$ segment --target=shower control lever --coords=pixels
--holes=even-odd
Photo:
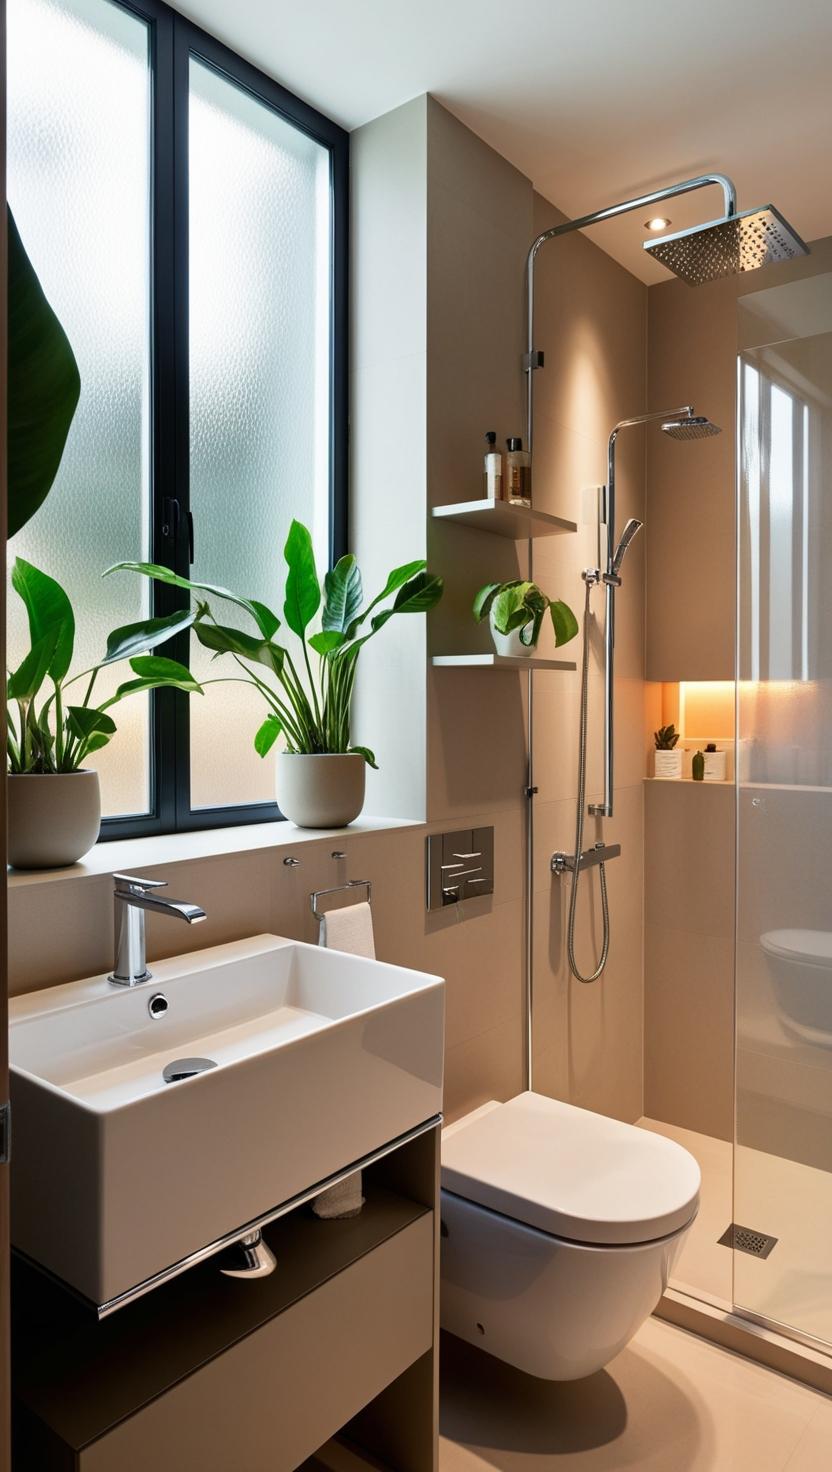
[[[621,851],[621,845],[600,842],[591,849],[581,852],[578,869],[582,870],[602,864],[620,855]],[[551,857],[550,864],[551,872],[559,876],[567,872],[574,872],[575,866],[574,855],[559,851],[554,853]]]

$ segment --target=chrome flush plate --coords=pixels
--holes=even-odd
[[[430,835],[427,840],[427,871],[426,902],[428,910],[440,909],[475,896],[494,893],[494,829],[490,826],[477,829]]]

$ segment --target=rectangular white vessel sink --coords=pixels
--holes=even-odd
[[[14,1245],[101,1307],[441,1112],[444,984],[439,978],[266,934],[152,964],[153,979],[131,989],[115,988],[104,975],[12,999],[10,1036],[14,1130],[12,1230]],[[165,1082],[165,1067],[196,1057],[217,1065],[188,1078]]]

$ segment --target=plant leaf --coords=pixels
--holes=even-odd
[[[357,754],[362,756],[367,764],[375,770],[379,769],[374,755],[370,749],[364,746],[349,746],[347,754]]]
[[[255,749],[261,758],[266,756],[282,731],[282,723],[276,715],[270,714],[263,722],[256,733],[254,739]]]
[[[480,622],[489,615],[495,597],[503,589],[510,586],[516,586],[516,584],[507,584],[496,582],[486,585],[478,591],[475,597],[472,609],[475,619]]]
[[[555,635],[555,642],[558,647],[569,641],[577,635],[579,628],[577,620],[573,611],[567,604],[560,600],[554,600],[548,605]]]
[[[321,632],[310,637],[308,641],[311,648],[322,656],[326,656],[343,645],[345,641],[345,635],[337,630],[333,629]]]
[[[80,394],[80,378],[77,363],[63,327],[48,302],[21,240],[11,210],[7,210],[8,236],[8,429],[7,452],[8,495],[8,537],[12,537],[36,512],[49,493],[58,470]]]
[[[232,627],[200,621],[194,625],[194,631],[200,643],[205,647],[217,653],[231,653],[250,661],[262,664],[279,676],[281,673],[285,656],[285,650],[265,639],[258,639]]]
[[[529,592],[535,585],[525,581],[511,583],[503,586],[493,602],[492,609],[494,625],[498,632],[505,635],[517,629],[523,629],[528,623],[533,623],[537,610],[535,604],[529,602]]]
[[[264,638],[270,639],[280,626],[280,620],[267,606],[257,601],[244,598],[221,586],[191,580],[175,573],[170,569],[160,564],[139,562],[120,562],[107,569],[103,576],[122,570],[135,572],[162,583],[191,591],[201,591],[230,602],[243,609],[254,619]]]
[[[97,750],[101,749],[108,744],[111,738],[111,734],[103,733],[95,733],[85,742],[83,754],[84,759]]]
[[[130,667],[137,676],[135,680],[125,682],[119,686],[111,700],[106,702],[108,706],[133,693],[160,688],[176,688],[188,693],[204,693],[202,687],[193,676],[186,666],[177,661],[161,656],[146,655],[135,658],[130,661]]]
[[[22,558],[17,557],[12,568],[11,578],[12,586],[24,603],[27,611],[32,646],[54,628],[56,632],[55,648],[47,673],[55,683],[62,681],[68,670],[74,648],[75,622],[72,607],[66,592],[56,581]]]
[[[67,711],[67,723],[74,734],[84,740],[96,734],[104,734],[109,738],[116,730],[116,723],[103,710],[84,706],[68,706]]]
[[[108,637],[105,658],[100,662],[103,667],[122,659],[138,655],[165,642],[176,634],[190,627],[196,619],[196,613],[190,610],[182,610],[162,617],[143,620],[114,630]]]
[[[8,699],[24,703],[32,701],[43,683],[54,655],[59,631],[54,625],[44,636],[34,643],[16,671],[9,676],[7,688]]]
[[[301,638],[321,604],[321,595],[315,563],[311,537],[308,528],[293,518],[283,554],[288,566],[284,607],[284,617],[290,629]]]
[[[391,607],[374,616],[370,623],[374,633],[381,628],[393,614],[424,613],[437,604],[443,594],[443,579],[437,575],[422,571],[401,587]]]
[[[340,559],[333,570],[327,573],[324,580],[324,605],[322,617],[322,627],[324,631],[334,630],[343,633],[359,612],[363,598],[363,592],[361,574],[354,556],[349,554]]]
[[[389,575],[384,589],[374,598],[363,612],[352,620],[346,631],[347,639],[352,639],[357,629],[375,607],[414,576],[426,568],[426,563],[424,559],[420,559],[401,566],[393,570]]]

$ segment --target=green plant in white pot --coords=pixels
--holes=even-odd
[[[373,752],[352,742],[351,713],[358,658],[364,645],[396,614],[424,614],[441,599],[442,579],[428,572],[422,559],[392,570],[381,592],[364,606],[362,578],[354,555],[345,555],[326,575],[321,588],[309,529],[294,519],[283,551],[287,566],[283,614],[288,631],[295,636],[294,655],[288,643],[275,641],[282,620],[263,603],[215,586],[186,579],[157,564],[123,563],[108,571],[130,570],[197,594],[193,631],[205,648],[234,660],[238,673],[230,678],[254,685],[269,711],[254,737],[255,750],[264,758],[281,738],[277,767],[277,801],[282,813],[301,827],[344,827],[359,815],[364,801],[366,765],[377,766]],[[247,614],[255,628],[252,634],[224,624],[201,595],[231,602]]]
[[[14,867],[36,869],[68,866],[76,861],[97,841],[100,825],[99,774],[85,765],[91,755],[109,743],[117,729],[110,710],[133,693],[167,687],[198,693],[201,688],[183,664],[148,652],[194,622],[190,610],[126,625],[111,632],[103,658],[88,669],[70,675],[75,639],[75,617],[70,600],[59,583],[19,556],[12,567],[11,584],[27,608],[30,650],[7,679],[8,817],[8,857]],[[105,699],[93,700],[100,670],[128,659],[132,676]]]
[[[578,624],[572,609],[564,601],[551,599],[532,581],[512,580],[506,582],[489,584],[480,589],[474,600],[473,613],[478,622],[489,619],[493,641],[498,654],[529,657],[535,653],[546,613],[550,615],[557,647],[570,641],[578,632]]]

